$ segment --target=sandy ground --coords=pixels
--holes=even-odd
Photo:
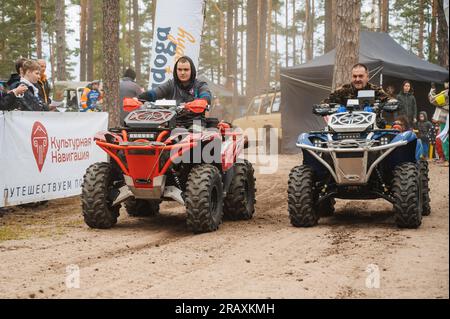
[[[129,218],[123,208],[116,228],[108,230],[90,230],[82,220],[79,197],[52,201],[38,208],[14,208],[0,217],[0,298],[449,298],[449,227],[448,168],[431,165],[432,215],[424,218],[421,228],[416,230],[397,230],[392,214],[392,206],[383,200],[371,201],[338,201],[336,216],[321,219],[317,227],[305,229],[291,227],[287,211],[287,180],[289,170],[299,162],[299,157],[283,155],[280,159],[280,167],[276,174],[270,175],[257,174],[257,198],[256,213],[251,221],[225,222],[217,232],[198,235],[194,235],[186,229],[184,208],[174,203],[163,203],[160,216],[149,218]],[[66,285],[66,279],[74,278],[68,265],[76,265],[79,270],[79,289]]]

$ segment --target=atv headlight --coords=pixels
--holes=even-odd
[[[129,136],[130,139],[147,139],[154,140],[155,138],[155,134],[153,133],[130,133]]]
[[[320,139],[316,138],[312,139],[311,140],[312,144],[316,147],[322,147],[322,141]]]
[[[385,145],[389,144],[389,138],[384,136],[380,138],[380,145]]]

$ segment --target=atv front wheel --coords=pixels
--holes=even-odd
[[[423,197],[422,214],[422,216],[426,216],[430,215],[431,211],[430,202],[430,196],[429,191],[430,193],[429,184],[429,176],[428,178],[429,171],[428,162],[425,160],[420,160],[418,163],[419,172]]]
[[[307,165],[302,165],[293,168],[289,174],[288,189],[288,208],[291,224],[296,227],[309,227],[314,226],[318,223],[319,215],[314,203],[314,178],[313,169]]]
[[[187,226],[195,233],[211,232],[217,230],[223,218],[223,189],[220,171],[214,166],[206,164],[194,167],[189,174],[186,186],[185,199],[187,218]]]
[[[148,217],[158,215],[160,206],[160,200],[149,200],[130,198],[126,200],[125,205],[126,210],[129,216],[134,217]]]
[[[82,210],[85,222],[89,227],[94,228],[105,229],[113,227],[117,222],[117,218],[119,214],[120,205],[112,206],[111,205],[113,201],[111,198],[113,191],[113,181],[114,183],[112,166],[110,163],[101,162],[93,164],[87,168],[82,186],[81,200],[82,204]]]
[[[394,169],[392,185],[392,195],[394,199],[394,207],[397,226],[401,228],[417,228],[421,225],[423,201],[423,195],[420,189],[420,181],[419,170],[414,163],[404,163],[399,165]]]
[[[251,163],[244,159],[244,163],[234,163],[234,176],[227,194],[224,201],[224,218],[231,220],[247,220],[252,218],[255,210],[254,206],[256,201],[255,196],[256,189],[255,188],[255,183],[254,170]]]

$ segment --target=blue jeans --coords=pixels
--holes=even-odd
[[[429,143],[423,140],[421,140],[422,142],[422,155],[424,159],[428,159],[429,157]]]

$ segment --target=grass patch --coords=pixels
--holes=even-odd
[[[34,233],[34,232],[21,225],[1,225],[0,228],[0,242],[10,240],[17,240],[30,238]]]

